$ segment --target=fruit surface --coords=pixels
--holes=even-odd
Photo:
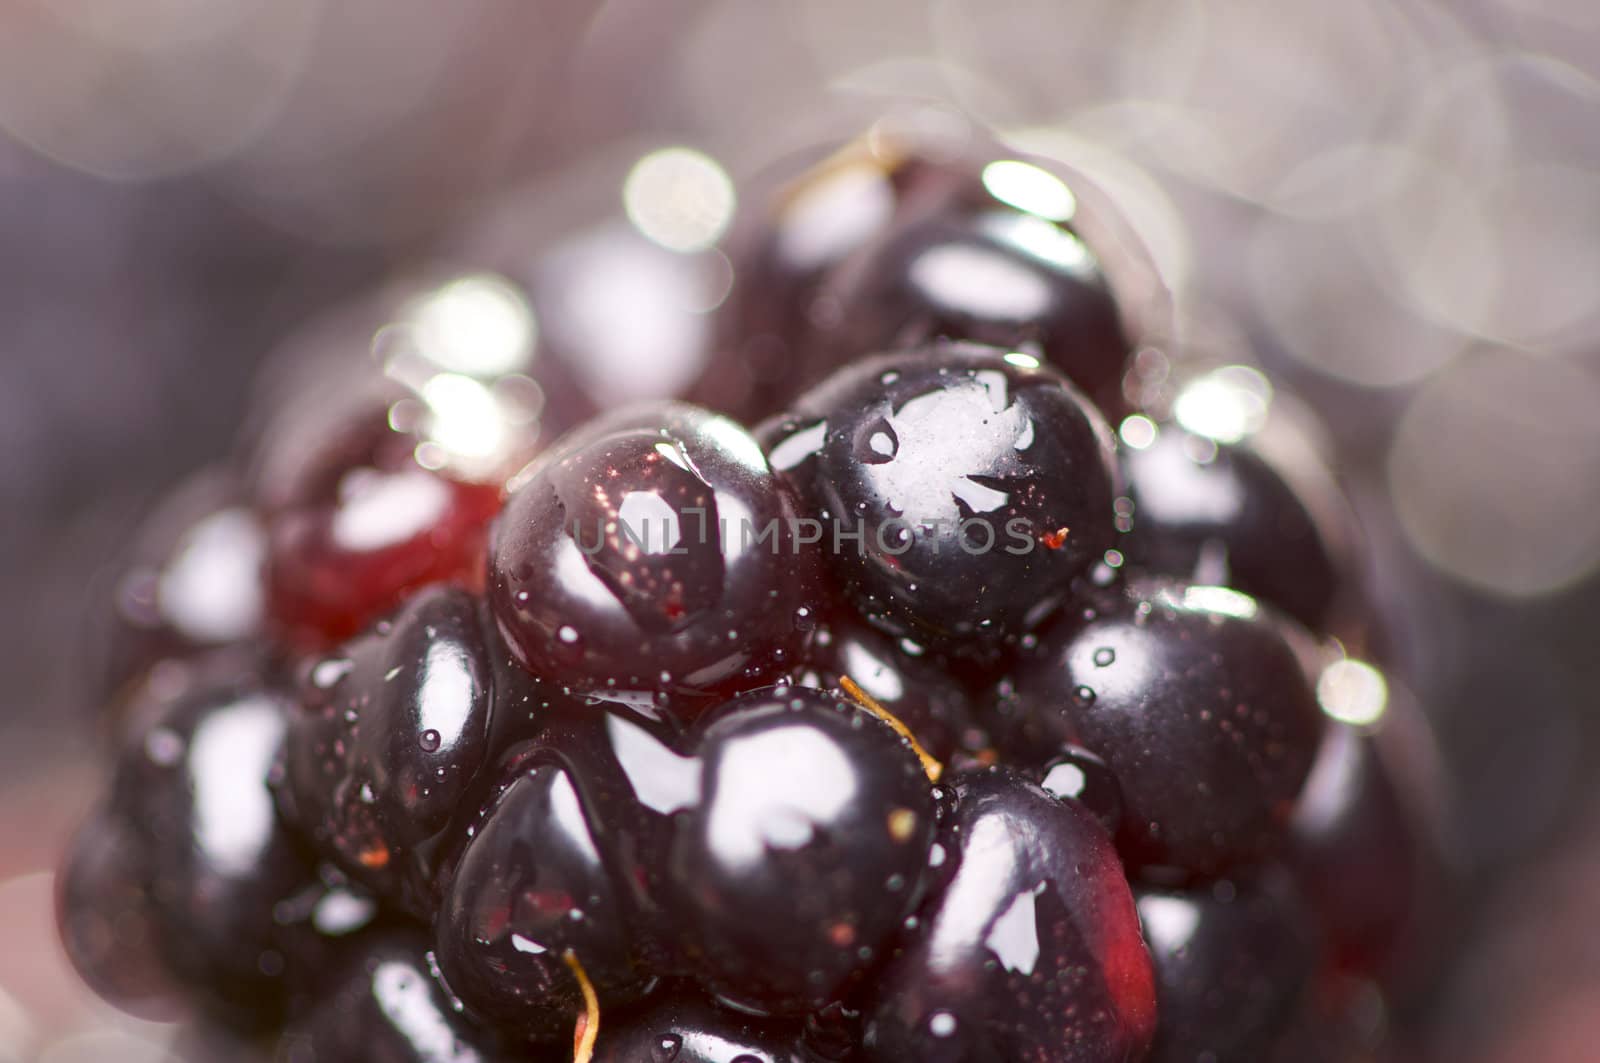
[[[1312,437],[1280,432],[1295,402],[1252,367],[1207,365],[1163,344],[1117,228],[1077,204],[1091,184],[979,137],[906,134],[883,124],[842,152],[812,152],[807,173],[751,189],[726,250],[672,251],[632,215],[533,257],[519,230],[494,231],[482,266],[375,295],[300,346],[249,425],[242,471],[206,474],[132,536],[102,673],[116,769],[58,876],[58,928],[68,956],[98,993],[145,1018],[195,1020],[174,1051],[242,1061],[260,1049],[285,1063],[1358,1063],[1383,1040],[1385,1008],[1417,985],[1448,881],[1431,737],[1401,683],[1368,663],[1375,619],[1350,574],[1363,570],[1349,510]],[[660,329],[661,364],[628,369]],[[661,397],[705,364],[687,402]]]
[[[869,1060],[963,1063],[1000,1058],[1031,1063],[1101,1063],[1141,1057],[1156,1027],[1155,987],[1132,896],[1111,843],[1091,814],[1073,801],[1060,799],[998,767],[959,778],[953,783],[955,811],[941,827],[939,842],[946,880],[919,912],[904,949],[885,973],[869,1016],[865,1043]]]
[[[598,831],[583,808],[570,770],[536,755],[519,766],[463,854],[438,921],[437,955],[443,976],[473,1012],[489,1022],[530,1039],[554,1040],[569,1032],[584,1009],[582,987],[567,957],[577,955],[605,1005],[626,1003],[647,991],[652,978],[632,964],[627,913],[600,850]]]
[[[531,671],[576,692],[616,699],[651,699],[654,694],[723,692],[758,685],[762,677],[797,661],[819,609],[818,555],[796,539],[795,509],[787,487],[774,476],[753,439],[733,422],[687,406],[669,406],[587,431],[529,471],[495,524],[489,596],[496,621],[517,658]]]
[[[823,294],[839,302],[837,323],[824,331],[818,345],[831,354],[818,368],[830,370],[877,350],[912,347],[936,339],[965,340],[1033,354],[1068,376],[1082,390],[1109,404],[1115,402],[1131,344],[1123,330],[1117,306],[1094,255],[1071,228],[1042,216],[1015,209],[986,197],[987,203],[911,221],[879,243],[835,280],[837,291]]]
[[[180,486],[147,520],[135,538],[125,570],[116,582],[106,635],[104,690],[111,695],[162,660],[181,659],[262,635],[266,603],[259,576],[265,553],[264,533],[258,515],[248,506],[242,487],[228,470],[206,470]]]
[[[286,1031],[278,1052],[281,1063],[338,1063],[358,1059],[378,1063],[501,1063],[537,1057],[501,1043],[494,1034],[476,1025],[456,1010],[449,993],[434,973],[425,936],[413,931],[375,936],[331,982],[327,995],[304,1017]]]
[[[487,759],[492,696],[492,670],[475,599],[460,588],[438,586],[422,590],[374,629],[307,667],[285,746],[285,779],[279,793],[302,830],[351,874],[393,899],[427,914],[438,841]]]
[[[985,348],[963,346],[880,357],[855,364],[797,400],[789,414],[761,430],[773,466],[795,483],[832,556],[848,597],[868,620],[892,635],[959,649],[994,646],[1035,626],[1066,599],[1076,579],[1112,544],[1115,483],[1110,435],[1098,413],[1058,375],[1030,359]]]
[[[1250,442],[1221,443],[1167,424],[1143,448],[1125,447],[1122,458],[1134,517],[1123,549],[1130,564],[1175,578],[1229,586],[1262,600],[1312,628],[1325,628],[1349,580],[1340,553],[1352,532],[1326,526],[1344,517],[1342,502],[1336,498],[1305,499]],[[1320,483],[1319,469],[1299,478],[1332,493],[1332,483]]]
[[[695,954],[693,962],[702,980],[726,1001],[757,1011],[796,1012],[825,1005],[888,954],[894,932],[920,896],[936,819],[931,786],[914,754],[889,726],[859,707],[811,689],[782,687],[741,697],[717,711],[697,743],[704,773],[700,801],[676,835],[670,868],[677,896],[673,916],[682,920]]]
[[[757,1019],[714,1006],[692,993],[665,991],[645,1006],[619,1017],[615,1023],[605,1028],[596,1047],[596,1063],[797,1063],[827,1063],[827,1058],[808,1051],[803,1042],[804,1033],[799,1022]]]
[[[1320,960],[1315,920],[1287,877],[1277,869],[1250,880],[1224,880],[1182,891],[1147,888],[1137,890],[1137,903],[1156,974],[1160,1028],[1151,1057],[1152,1063],[1186,1063],[1195,1059],[1242,1060],[1267,1058],[1305,997]]]
[[[270,781],[292,709],[283,690],[239,657],[226,655],[210,660],[191,688],[146,706],[119,763],[112,791],[113,822],[128,833],[127,863],[103,881],[132,883],[148,902],[146,917],[158,936],[155,945],[163,967],[207,1005],[240,1024],[272,1024],[294,997],[309,990],[308,980],[335,952],[339,939],[368,922],[376,912],[372,902],[337,876],[320,872],[297,836],[277,815]]]
[[[1044,755],[1064,741],[1077,741],[1103,759],[1121,782],[1125,813],[1119,844],[1126,858],[1138,865],[1164,865],[1204,874],[1268,854],[1282,844],[1292,810],[1316,755],[1324,719],[1287,627],[1251,599],[1226,589],[1157,582],[1107,594],[1092,607],[1092,619],[1064,617],[1018,665],[1005,706],[1015,725],[1014,748],[1020,757]]]

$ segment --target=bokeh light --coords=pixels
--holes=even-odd
[[[1398,426],[1388,458],[1389,492],[1409,539],[1424,556],[1458,580],[1499,594],[1526,596],[1547,594],[1576,582],[1600,564],[1600,416],[1600,379],[1578,366],[1510,354],[1487,354],[1463,362],[1429,383],[1411,400]]]
[[[628,217],[644,235],[672,251],[701,251],[714,245],[732,221],[735,204],[734,186],[725,170],[710,156],[689,148],[677,147],[658,150],[641,159],[628,174],[623,187],[623,206]]]

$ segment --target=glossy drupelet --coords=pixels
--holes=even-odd
[[[352,636],[402,602],[410,592],[432,583],[448,580],[479,588],[488,523],[500,509],[501,489],[497,483],[471,482],[417,463],[418,438],[390,427],[391,410],[399,400],[386,390],[350,397],[349,408],[300,421],[291,407],[266,433],[255,479],[255,495],[264,515],[267,539],[267,584],[271,619],[289,642],[312,649]]]
[[[596,1046],[595,1063],[831,1063],[845,1058],[808,1045],[803,1024],[793,1020],[759,1019],[714,1006],[695,993],[668,988],[638,1008],[625,1012],[605,1027]]]
[[[1247,879],[1221,880],[1184,890],[1137,887],[1137,903],[1156,976],[1160,1025],[1149,1063],[1191,1063],[1197,1059],[1258,1060],[1268,1058],[1306,996],[1322,957],[1315,919],[1283,870],[1274,867]]]
[[[978,702],[961,684],[952,680],[941,665],[924,648],[906,640],[895,640],[873,628],[847,607],[831,611],[804,653],[804,665],[792,674],[795,684],[826,690],[839,690],[841,678],[846,676],[866,694],[905,725],[929,754],[943,762],[980,760],[992,755],[990,738],[980,718]]]
[[[395,613],[355,640],[306,666],[285,744],[281,804],[304,833],[348,872],[387,897],[427,918],[433,910],[433,879],[442,838],[488,757],[492,693],[492,667],[475,597],[456,587],[436,586],[420,591]]]
[[[1131,510],[1131,528],[1121,547],[1131,566],[1199,583],[1229,586],[1266,602],[1314,630],[1326,630],[1347,592],[1351,576],[1348,556],[1354,536],[1348,509],[1327,471],[1301,446],[1293,456],[1280,455],[1253,436],[1236,442],[1220,442],[1170,424],[1130,434],[1142,445],[1123,447],[1122,458]],[[1290,466],[1292,478],[1279,471]]]
[[[952,780],[954,809],[941,826],[934,862],[941,879],[907,931],[903,947],[882,976],[867,1016],[866,1058],[874,1063],[985,1063],[999,1058],[1024,1063],[1112,1063],[1141,1058],[1156,1029],[1155,986],[1132,895],[1111,842],[1090,812],[1072,800],[1060,800],[1008,769],[992,768]]]
[[[816,690],[779,687],[737,698],[711,716],[695,747],[702,766],[701,798],[675,833],[669,867],[675,896],[667,917],[682,928],[691,966],[704,985],[726,1001],[760,1012],[801,1013],[837,1000],[889,953],[896,929],[920,898],[936,820],[931,784],[911,749],[888,725],[861,707]]]
[[[1337,964],[1355,975],[1379,978],[1403,992],[1416,990],[1432,940],[1449,915],[1452,854],[1437,753],[1427,721],[1402,693],[1391,696],[1381,729],[1365,732],[1344,724],[1331,725],[1292,822],[1286,860],[1317,912]]]
[[[354,1059],[374,1063],[529,1063],[539,1059],[531,1049],[511,1046],[458,1011],[449,991],[437,977],[425,935],[409,930],[374,934],[366,938],[330,980],[328,990],[312,1009],[287,1029],[279,1045],[275,1063],[348,1063]],[[552,1063],[560,1056],[554,1053],[542,1057]]]
[[[601,854],[599,832],[581,804],[571,770],[536,754],[519,764],[461,857],[437,924],[439,962],[445,977],[478,1016],[530,1039],[554,1040],[569,1032],[584,1009],[582,986],[568,960],[577,955],[606,1005],[624,1004],[648,991],[652,978],[632,961],[630,925],[622,896]]]
[[[1075,581],[1100,559],[1115,537],[1113,503],[1116,487],[1111,437],[1097,411],[1059,375],[1024,356],[964,345],[878,357],[855,364],[796,400],[788,414],[758,431],[775,468],[795,484],[846,595],[861,614],[883,631],[977,658],[1038,625],[1066,600]]]
[[[1116,413],[1120,407],[1120,384],[1132,344],[1125,332],[1107,278],[1083,238],[1059,216],[1070,209],[1071,193],[1058,179],[1030,163],[1008,159],[997,171],[1006,182],[1006,166],[1025,175],[1021,181],[1046,188],[1036,213],[998,200],[977,176],[942,210],[906,222],[831,278],[820,298],[837,302],[836,317],[818,331],[816,370],[830,371],[875,351],[913,347],[935,339],[965,340],[1030,353],[1065,374],[1082,390]]]
[[[1066,742],[1044,760],[1042,766],[1032,773],[1041,787],[1058,798],[1074,800],[1095,815],[1110,836],[1114,838],[1121,832],[1125,814],[1121,786],[1115,774],[1104,760],[1080,746]]]
[[[267,608],[259,574],[265,557],[265,533],[235,476],[228,469],[208,469],[186,481],[149,516],[137,532],[111,594],[103,637],[102,672],[96,688],[109,698],[138,681],[147,670],[163,660],[183,660],[263,634]]]
[[[791,159],[787,184],[769,174],[758,180],[757,207],[742,217],[728,248],[735,274],[731,296],[717,315],[718,329],[709,369],[692,393],[699,400],[753,419],[775,414],[793,395],[859,358],[884,350],[915,348],[937,339],[965,340],[1027,351],[1054,365],[1114,414],[1122,412],[1121,376],[1134,345],[1102,265],[1077,224],[1079,178],[1044,160],[1028,159],[978,135],[945,139],[922,132],[881,128],[804,168]]]
[[[753,420],[777,412],[793,395],[822,376],[813,336],[817,319],[837,315],[837,303],[817,304],[821,290],[831,273],[887,232],[896,221],[947,189],[956,178],[955,171],[901,138],[865,136],[832,152],[811,152],[784,160],[753,180],[727,246],[734,271],[732,291],[716,315],[711,363],[691,392],[695,401]]]
[[[1103,759],[1119,780],[1126,810],[1118,847],[1133,866],[1158,865],[1206,875],[1272,853],[1283,844],[1292,810],[1316,756],[1324,719],[1294,640],[1305,637],[1250,598],[1227,589],[1155,581],[1099,595],[1081,616],[1063,616],[1017,664],[1013,677],[1002,684],[1002,708],[1013,754],[1025,760],[1075,740]]]
[[[726,418],[681,405],[670,405],[584,430],[526,472],[495,524],[491,554],[489,599],[498,625],[518,660],[532,672],[580,694],[649,703],[659,695],[725,693],[749,687],[795,662],[817,621],[821,589],[817,554],[797,541],[793,500],[747,432]]]
[[[291,709],[286,694],[261,672],[253,655],[224,652],[196,661],[176,692],[150,691],[133,713],[133,731],[118,764],[109,811],[94,830],[110,831],[114,847],[101,852],[80,844],[65,876],[78,911],[66,910],[63,920],[82,919],[86,906],[120,906],[129,929],[149,928],[161,968],[210,1010],[235,1025],[271,1028],[296,998],[308,992],[342,938],[372,920],[377,906],[336,874],[319,870],[299,839],[276,814],[270,782]],[[117,970],[96,971],[93,956],[75,953],[97,983],[120,983]],[[124,962],[115,950],[100,957],[112,965]]]

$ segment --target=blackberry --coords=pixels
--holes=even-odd
[[[131,552],[105,666],[117,768],[59,877],[59,931],[91,986],[131,1011],[167,1019],[192,1004],[206,1044],[271,1046],[281,1061],[615,1060],[630,1063],[1130,1063],[1137,1060],[1353,1058],[1377,1041],[1383,996],[1415,984],[1447,877],[1425,718],[1378,669],[1349,655],[1368,644],[1355,535],[1334,482],[1286,469],[1263,430],[1204,421],[1193,402],[1124,383],[1134,328],[1073,208],[1072,183],[991,143],[964,155],[877,137],[858,144],[740,223],[733,287],[697,397],[591,413],[573,381],[573,350],[541,363],[531,336],[491,352],[450,331],[461,305],[524,305],[512,282],[478,272],[361,309],[395,308],[372,349],[345,324],[313,343],[257,421],[241,471],[222,469],[161,510]]]

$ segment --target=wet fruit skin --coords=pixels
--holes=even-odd
[[[605,1008],[626,1004],[647,992],[655,979],[634,962],[632,927],[614,869],[606,865],[604,836],[580,800],[576,775],[555,756],[537,751],[517,762],[512,775],[462,854],[436,925],[437,956],[444,978],[472,1012],[485,1022],[533,1040],[555,1041],[569,1035],[584,1006],[580,984],[565,955],[576,954]]]
[[[1160,865],[1208,875],[1267,854],[1282,845],[1291,812],[1315,758],[1324,719],[1291,639],[1298,636],[1284,622],[1247,597],[1228,590],[1157,581],[1104,595],[1090,620],[1064,616],[1017,665],[1012,679],[1004,684],[1001,714],[1008,722],[1011,749],[1022,761],[1046,756],[1062,743],[1075,740],[1105,760],[1120,781],[1126,810],[1118,848],[1134,866]]]
[[[301,704],[293,716],[284,750],[283,805],[310,838],[357,879],[424,916],[431,914],[431,882],[441,835],[451,823],[488,756],[489,725],[493,703],[492,669],[475,598],[456,587],[439,586],[422,590],[376,628],[308,666],[301,684]]]
[[[1113,847],[1094,817],[1076,802],[1056,798],[1008,769],[991,768],[953,779],[955,809],[939,830],[945,876],[904,934],[903,947],[879,980],[864,1039],[865,1058],[876,1063],[916,1059],[934,1063],[971,1063],[999,1059],[1028,1063],[1110,1063],[1141,1058],[1156,1027],[1155,987],[1132,896]]]
[[[748,434],[727,419],[691,407],[672,404],[580,433],[529,470],[494,526],[490,570],[490,605],[507,644],[529,670],[579,694],[625,699],[632,695],[716,693],[759,686],[763,676],[793,664],[816,622],[820,581],[816,553],[796,542],[793,502]]]
[[[941,194],[957,178],[955,170],[905,142],[876,143],[863,137],[831,155],[815,151],[784,160],[755,179],[742,197],[743,208],[726,247],[734,266],[734,289],[715,317],[714,351],[710,365],[692,390],[695,401],[752,421],[776,413],[789,398],[821,376],[812,368],[815,303],[824,282],[833,270],[887,231],[904,213]]]
[[[742,218],[728,249],[736,269],[732,295],[719,313],[715,354],[695,393],[696,400],[752,420],[775,414],[791,396],[858,358],[878,351],[914,347],[942,337],[1028,350],[1060,369],[1111,412],[1122,412],[1122,371],[1132,345],[1101,267],[1075,227],[1071,182],[985,138],[960,146],[877,132],[819,161],[775,192],[750,197],[761,209]]]
[[[907,222],[833,276],[822,297],[839,302],[837,322],[819,331],[815,372],[819,376],[877,350],[911,347],[937,339],[963,340],[1033,353],[1114,412],[1120,410],[1120,381],[1132,344],[1124,332],[1116,302],[1092,252],[1070,226],[1008,206],[984,194],[975,181],[970,202]]]
[[[994,646],[1035,626],[1067,596],[1073,583],[1113,543],[1115,478],[1109,431],[1093,408],[1057,374],[1023,357],[967,345],[880,356],[855,364],[797,400],[788,415],[757,430],[775,467],[797,485],[809,516],[822,522],[823,544],[851,602],[868,620],[889,634],[968,654]]]
[[[1196,582],[1230,586],[1278,608],[1313,630],[1327,630],[1349,574],[1339,555],[1354,532],[1325,526],[1347,513],[1327,474],[1323,499],[1304,499],[1249,440],[1222,445],[1173,425],[1161,425],[1149,446],[1122,450],[1123,467],[1133,508],[1132,527],[1121,548],[1130,564],[1144,570]]]
[[[305,425],[289,415],[276,424],[263,444],[267,451],[255,478],[256,501],[263,511],[267,538],[267,582],[270,616],[285,638],[302,647],[320,648],[352,636],[401,603],[410,592],[432,583],[451,581],[479,588],[487,526],[501,506],[499,484],[467,482],[420,466],[413,456],[419,439],[389,427],[391,394],[380,392],[349,400],[355,409],[331,423],[308,414]]]
[[[1120,785],[1115,775],[1103,760],[1080,746],[1067,743],[1046,759],[1041,768],[1029,774],[1044,789],[1058,798],[1074,800],[1095,815],[1110,837],[1114,838],[1120,833],[1124,818],[1124,803]]]
[[[1366,735],[1345,724],[1331,724],[1295,816],[1286,859],[1328,936],[1335,960],[1345,969],[1359,975],[1378,976],[1399,987],[1416,978],[1424,946],[1450,902],[1448,852],[1438,824],[1438,809],[1428,807],[1421,795],[1440,791],[1438,780],[1430,778],[1434,754],[1426,723],[1411,704],[1392,699],[1381,732]]]
[[[228,470],[206,470],[185,483],[146,520],[136,536],[127,565],[114,590],[101,689],[109,697],[161,660],[186,658],[261,635],[266,607],[259,577],[266,547],[260,521],[245,502],[242,487]]]
[[[893,934],[919,899],[936,821],[932,787],[911,749],[887,724],[858,707],[811,688],[782,687],[743,696],[715,711],[697,743],[704,778],[699,802],[677,826],[669,865],[674,897],[666,917],[683,930],[690,965],[705,986],[723,1000],[760,1013],[799,1013],[838,999],[869,968],[887,956]]]
[[[594,1057],[596,1063],[828,1063],[827,1057],[808,1051],[802,1043],[803,1031],[799,1021],[759,1019],[716,1007],[692,992],[668,990],[638,1008],[603,1022]]]
[[[495,1063],[536,1059],[531,1050],[504,1046],[497,1037],[454,1009],[448,990],[435,976],[428,953],[431,943],[417,930],[397,930],[361,942],[363,947],[348,958],[315,1008],[287,1029],[278,1049],[279,1063],[344,1063],[356,1059],[369,1063]],[[554,1063],[557,1053],[546,1057]]]
[[[1313,916],[1280,867],[1250,877],[1197,885],[1185,891],[1136,886],[1137,903],[1156,976],[1160,1024],[1149,1063],[1191,1063],[1196,1059],[1259,1060],[1267,1058],[1303,999],[1320,962],[1320,945]]]
[[[847,677],[904,724],[931,755],[940,762],[981,757],[989,744],[988,734],[979,722],[973,698],[918,646],[910,650],[867,625],[852,609],[832,609],[805,652],[804,665],[792,674],[795,684],[838,692],[841,677]]]
[[[288,723],[289,700],[269,682],[228,653],[190,689],[140,715],[141,726],[124,750],[113,786],[112,806],[134,839],[135,863],[125,872],[145,887],[162,962],[172,975],[237,1026],[270,1025],[278,1020],[290,994],[306,990],[331,953],[336,940],[372,916],[372,903],[319,875],[295,836],[276,815],[269,778]],[[342,916],[334,919],[320,902],[335,891],[342,895],[332,909]]]
[[[135,1015],[157,1021],[171,1021],[181,1013],[181,991],[159,959],[161,929],[157,924],[143,874],[139,842],[129,827],[111,811],[98,809],[78,830],[67,853],[57,883],[56,913],[61,941],[75,969],[96,993]]]

